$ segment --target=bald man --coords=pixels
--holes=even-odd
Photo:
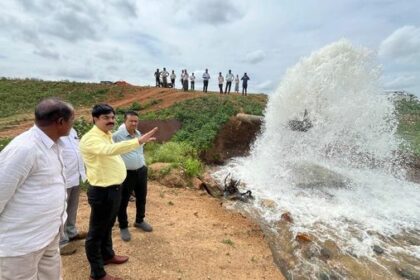
[[[56,280],[61,278],[59,246],[59,232],[61,227],[66,219],[66,185],[63,162],[60,147],[60,137],[68,135],[74,121],[74,111],[71,105],[57,99],[47,99],[40,102],[35,108],[35,125],[27,131],[13,139],[0,154],[0,280],[22,280],[33,279]]]

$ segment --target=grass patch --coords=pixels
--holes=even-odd
[[[5,146],[11,142],[13,138],[0,138],[0,151],[4,149]]]
[[[205,96],[180,102],[168,108],[158,111],[145,114],[142,119],[169,119],[173,118],[179,120],[182,124],[182,128],[174,135],[172,140],[176,142],[186,142],[199,151],[205,150],[210,147],[213,141],[222,125],[226,123],[229,118],[240,112],[257,115],[262,115],[267,100],[265,96],[259,95],[244,97],[231,95],[230,96],[205,95]]]
[[[161,169],[159,175],[163,176],[168,174],[174,168],[179,167],[183,169],[186,175],[190,177],[197,176],[201,174],[203,170],[203,165],[198,158],[198,154],[195,148],[189,144],[185,142],[168,142],[164,144],[148,143],[145,147],[145,155],[146,161],[148,165],[152,164],[156,162],[170,163],[170,165],[166,168]]]
[[[400,101],[396,102],[397,116],[398,114],[399,122],[398,133],[407,141],[409,145],[408,149],[417,156],[420,156],[420,102],[417,100],[406,101],[405,99]]]
[[[232,240],[228,239],[225,239],[221,241],[223,242],[221,243],[234,247],[234,242]]]
[[[45,81],[34,79],[0,79],[0,100],[2,100],[2,105],[0,111],[0,118],[23,113],[32,112],[37,103],[45,98],[52,97],[57,97],[69,102],[75,107],[80,106],[91,106],[96,103],[102,102],[108,99],[112,99],[123,95],[122,91],[126,92],[136,90],[136,87],[120,87],[116,85],[108,85],[93,83],[86,83],[63,81]]]

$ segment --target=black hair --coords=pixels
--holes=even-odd
[[[102,115],[106,115],[112,113],[115,115],[115,113],[114,109],[110,105],[103,103],[101,104],[96,104],[92,109],[92,117],[96,117],[97,118]]]
[[[49,98],[43,100],[36,106],[35,111],[35,123],[39,126],[48,126],[52,124],[61,118],[65,121],[68,121],[74,113],[74,109],[70,104],[63,101],[57,98]]]
[[[137,116],[138,118],[139,114],[137,112],[130,110],[128,112],[127,110],[124,114],[124,120],[126,120],[127,116]]]

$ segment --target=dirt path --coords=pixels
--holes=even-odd
[[[172,106],[174,103],[189,99],[195,98],[203,96],[201,92],[184,92],[180,90],[162,88],[136,87],[139,89],[132,93],[129,91],[123,91],[123,96],[116,99],[112,98],[106,101],[115,108],[120,107],[128,107],[134,102],[138,102],[142,104],[152,100],[159,100],[159,103],[139,112],[141,113],[139,114],[162,109]],[[34,121],[33,112],[13,117],[17,120],[11,120],[9,125],[4,129],[0,129],[0,138],[7,137],[13,137],[25,131],[33,125]],[[89,106],[76,108],[76,118],[83,116],[87,119],[90,119],[90,113],[91,107],[95,104],[90,104]],[[22,118],[22,122],[18,120]]]
[[[132,240],[127,243],[120,240],[118,226],[114,227],[113,238],[115,251],[119,254],[126,254],[130,256],[129,262],[122,265],[110,265],[105,268],[112,275],[117,275],[126,279],[222,279],[284,279],[274,263],[271,253],[259,228],[254,224],[239,214],[230,212],[222,207],[220,201],[196,190],[184,189],[170,189],[152,181],[149,186],[147,210],[147,219],[154,227],[154,231],[150,233],[141,232],[130,226]],[[73,256],[63,256],[64,280],[87,279],[89,275],[88,266],[82,241],[78,241],[78,251]],[[85,192],[81,196],[78,218],[79,229],[87,230],[89,211]],[[133,222],[134,214],[134,203],[129,204],[129,219]]]

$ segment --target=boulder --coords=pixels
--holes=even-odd
[[[222,197],[223,195],[223,190],[212,176],[207,172],[205,172],[202,177],[201,180],[203,184],[204,189],[208,192],[207,193],[214,197]]]
[[[275,201],[268,199],[262,199],[260,203],[261,206],[265,208],[271,209],[275,209],[277,207],[277,203]]]
[[[344,176],[336,172],[317,164],[308,162],[298,162],[290,165],[290,178],[292,183],[296,186],[302,188],[320,188],[324,187],[329,188],[343,188],[347,187],[350,182],[350,180]]]
[[[188,186],[189,182],[184,173],[181,169],[174,167],[169,163],[155,163],[148,166],[150,173],[150,178],[156,180],[161,184],[167,187],[174,188],[180,188]]]

